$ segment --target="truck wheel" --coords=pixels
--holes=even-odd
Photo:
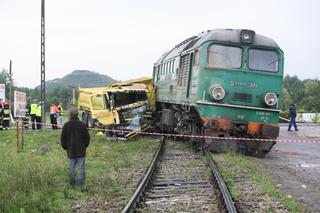
[[[94,127],[94,123],[90,112],[89,114],[88,112],[87,117],[87,123],[86,124],[88,128],[93,128]]]
[[[84,112],[82,114],[82,119],[81,119],[83,123],[85,123],[87,126],[87,114],[88,113]]]

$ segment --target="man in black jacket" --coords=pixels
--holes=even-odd
[[[291,131],[292,124],[295,129],[295,131],[299,131],[298,130],[295,119],[296,119],[296,104],[290,104],[289,110],[290,120],[289,124],[288,131]]]
[[[89,146],[90,136],[85,124],[78,119],[78,112],[76,108],[72,108],[70,111],[70,120],[66,123],[64,125],[62,129],[61,138],[61,147],[67,151],[67,155],[69,159],[69,183],[72,185],[83,185],[85,181],[85,164],[86,148]],[[75,177],[75,168],[78,164],[78,178]]]

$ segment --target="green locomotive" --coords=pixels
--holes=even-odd
[[[275,140],[264,141],[246,140],[242,138],[259,138],[276,139],[279,135],[279,105],[283,81],[284,57],[283,52],[273,39],[257,34],[253,30],[239,29],[215,29],[209,31],[205,31],[182,42],[166,53],[154,64],[153,77],[156,88],[156,99],[160,122],[158,124],[163,131],[174,132],[180,134],[213,136],[218,138],[205,138],[205,145],[214,151],[221,152],[227,149],[237,152],[260,157],[265,156],[276,142]],[[240,138],[242,140],[224,140],[223,137]]]

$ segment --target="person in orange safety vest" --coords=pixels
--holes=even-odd
[[[57,115],[58,109],[56,105],[54,104],[56,103],[52,103],[50,107],[50,119],[53,131],[54,130],[58,129],[57,128]]]

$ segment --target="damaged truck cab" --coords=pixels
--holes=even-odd
[[[152,82],[152,78],[142,78],[138,79],[116,83],[106,87],[88,88],[79,88],[78,106],[82,120],[86,124],[88,128],[102,128],[106,130],[110,133],[115,132],[118,136],[121,130],[124,136],[128,137],[135,135],[131,132],[138,131],[142,131],[148,127],[152,119],[152,115],[155,111],[155,105],[154,88]]]

